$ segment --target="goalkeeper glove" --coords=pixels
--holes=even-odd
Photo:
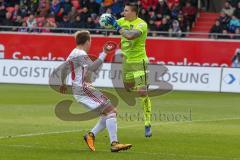
[[[107,18],[107,22],[114,27],[114,29],[118,30],[117,31],[118,33],[121,28],[121,26],[119,26],[116,20],[112,15],[111,17],[109,17]]]

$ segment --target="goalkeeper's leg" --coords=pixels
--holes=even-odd
[[[140,82],[136,83],[141,85],[139,86],[143,85],[140,88],[141,102],[143,107],[144,113],[144,117],[145,131],[145,135],[146,137],[150,137],[152,136],[151,127],[151,115],[152,117],[151,107],[152,107],[150,99],[148,95],[148,76],[147,65],[143,59],[143,61],[142,70],[137,73],[136,74],[137,77],[141,77],[137,79]]]
[[[151,101],[147,93],[147,90],[144,91],[146,92],[142,92],[142,96],[140,97],[142,106],[143,106],[144,114],[144,119],[145,131],[145,135],[146,137],[150,137],[152,136],[151,127],[151,122],[152,110],[151,112],[152,106]]]
[[[144,122],[145,126],[151,126],[151,114],[152,116],[151,107],[152,107],[150,99],[148,96],[144,96],[146,97],[141,97],[141,101],[144,111]]]
[[[146,66],[145,62],[143,60],[143,64],[142,62],[136,63],[131,64],[133,65],[128,65],[128,67],[124,67],[123,69],[124,77],[123,75],[125,89],[129,90],[127,91],[137,92],[137,93],[140,97],[142,107],[143,105],[144,115],[145,133],[146,138],[147,137],[151,137],[152,136],[151,127],[151,115],[152,115],[151,111],[151,107],[152,107],[150,99],[148,95],[148,79],[147,75]],[[135,71],[127,72],[126,70],[131,67],[134,66],[137,68]]]

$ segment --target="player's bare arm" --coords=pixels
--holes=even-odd
[[[99,58],[97,59],[93,62],[93,63],[88,65],[87,67],[88,71],[95,72],[96,72],[101,65],[102,65],[103,61],[103,60]]]
[[[65,80],[67,76],[67,72],[69,68],[68,65],[64,65],[61,71],[61,80],[62,84],[65,84]]]
[[[122,28],[123,29],[120,29],[119,33],[124,37],[129,40],[132,40],[139,37],[140,35],[141,37],[141,32],[138,30],[126,30]]]
[[[66,93],[67,89],[66,82],[65,83],[67,75],[69,72],[68,73],[69,69],[70,69],[68,64],[66,64],[62,66],[64,67],[61,69],[61,80],[60,93],[64,93],[62,94]]]
[[[102,64],[104,61],[108,53],[115,49],[116,48],[116,44],[113,42],[108,42],[104,45],[103,50],[102,54],[101,52],[98,58],[97,60],[96,58],[96,60],[92,62],[92,61],[88,56],[86,57],[81,57],[81,58],[91,62],[93,63],[85,63],[87,66],[88,73],[89,71],[92,72],[96,72]]]

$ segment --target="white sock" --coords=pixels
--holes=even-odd
[[[91,132],[95,135],[94,136],[98,135],[96,134],[102,131],[106,128],[106,117],[105,116],[101,116],[99,120],[95,126],[96,127],[92,128]]]
[[[118,141],[117,136],[117,122],[116,115],[115,113],[111,113],[113,114],[109,114],[108,117],[107,115],[108,119],[106,119],[106,126],[108,130],[110,140],[111,144],[113,141]]]

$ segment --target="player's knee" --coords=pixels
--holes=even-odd
[[[110,113],[106,115],[107,120],[108,119],[112,118],[116,118],[117,116],[117,114],[115,113]]]
[[[128,90],[128,92],[132,91],[135,85],[134,83],[124,83],[124,86],[127,92]]]
[[[147,88],[146,87],[142,87],[138,89],[138,94],[142,97],[144,97],[148,95]]]
[[[117,114],[117,110],[116,107],[115,107],[111,104],[107,106],[106,106],[103,111],[102,110],[103,115],[107,115],[113,113]]]

